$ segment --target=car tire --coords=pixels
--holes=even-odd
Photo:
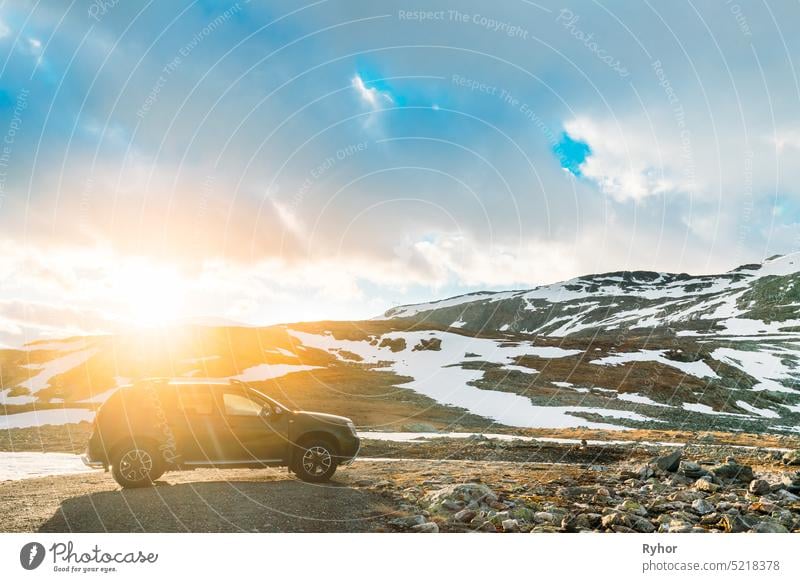
[[[156,447],[148,443],[132,441],[116,448],[112,456],[111,471],[116,482],[124,488],[138,488],[151,486],[165,471],[164,463]]]
[[[303,481],[316,483],[329,481],[338,467],[336,449],[329,441],[322,439],[312,439],[298,444],[294,463],[293,472]]]

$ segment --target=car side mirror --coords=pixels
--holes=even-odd
[[[281,415],[285,412],[283,408],[279,406],[276,406],[274,410],[274,414],[277,416]]]
[[[266,406],[263,406],[259,414],[259,416],[263,419],[269,419],[272,413],[271,408],[269,405],[264,405]]]

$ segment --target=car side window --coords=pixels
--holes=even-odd
[[[261,412],[262,408],[261,404],[241,394],[227,392],[223,394],[223,404],[226,415],[235,416],[258,416]]]
[[[210,390],[202,387],[183,387],[177,391],[178,397],[179,408],[185,415],[199,415],[203,416],[213,414],[214,402],[213,396]]]

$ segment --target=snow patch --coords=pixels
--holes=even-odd
[[[0,452],[0,482],[43,477],[53,475],[75,474],[98,471],[90,468],[83,464],[79,455],[64,453],[12,452]]]
[[[268,380],[284,376],[291,373],[320,369],[319,366],[284,364],[261,364],[245,369],[241,374],[228,378],[245,382],[255,382]]]
[[[591,361],[590,363],[600,365],[610,365],[614,366],[630,362],[634,362],[653,361],[679,369],[685,373],[700,378],[720,378],[706,363],[701,360],[690,362],[685,362],[672,360],[664,356],[665,350],[641,350],[636,352],[630,352],[615,354]]]

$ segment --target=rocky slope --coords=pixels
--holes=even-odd
[[[800,331],[800,254],[770,258],[762,264],[744,265],[725,274],[702,276],[641,271],[626,271],[584,276],[561,283],[524,290],[493,293],[488,292],[465,295],[430,303],[403,306],[391,309],[384,314],[385,319],[407,318],[432,324],[475,332],[495,331],[545,335],[555,337],[629,331],[640,333],[692,336],[794,335]]]

